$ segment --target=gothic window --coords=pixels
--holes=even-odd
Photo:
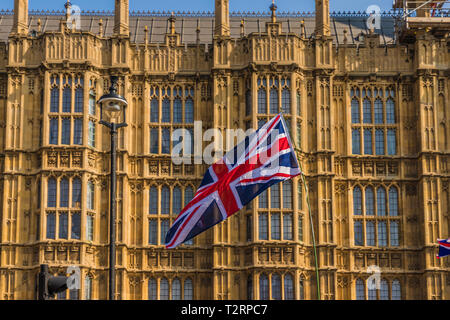
[[[389,124],[393,124],[396,122],[395,115],[395,104],[393,99],[389,98],[386,102],[386,123]]]
[[[369,186],[369,187],[366,188],[365,193],[365,214],[368,215],[374,215],[374,195],[373,188]]]
[[[71,119],[69,118],[62,118],[62,129],[61,144],[68,145],[70,144],[71,124]]]
[[[173,192],[173,214],[178,215],[181,211],[182,210],[181,205],[181,189],[178,187],[174,187]]]
[[[302,242],[303,242],[303,217],[304,216],[300,215],[298,217],[298,240]]]
[[[172,300],[181,300],[181,284],[179,279],[177,278],[175,278],[172,282]]]
[[[54,113],[58,113],[59,111],[59,94],[60,90],[59,85],[59,76],[55,81],[55,77],[53,80],[51,92],[50,103],[50,112]]]
[[[378,245],[381,246],[387,246],[387,226],[385,221],[381,221],[379,222],[378,223]]]
[[[259,296],[260,300],[269,300],[269,282],[268,278],[265,274],[261,274],[259,278],[260,295]]]
[[[161,190],[161,214],[169,214],[170,210],[170,190],[168,187],[164,186]]]
[[[359,103],[358,100],[359,99],[354,98],[351,103],[351,107],[352,123],[360,123]]]
[[[371,104],[370,100],[366,98],[363,102],[363,123],[372,123],[372,115]]]
[[[394,155],[397,153],[396,148],[396,130],[394,129],[388,129],[387,132],[387,143],[388,155]]]
[[[85,279],[84,287],[85,293],[85,300],[91,300],[92,298],[92,279],[88,274]]]
[[[72,207],[76,208],[80,208],[81,206],[81,180],[78,178],[74,178],[72,184]]]
[[[389,215],[392,216],[398,216],[398,193],[397,188],[392,186],[389,190]]]
[[[82,145],[83,141],[82,142],[83,128],[83,119],[81,118],[75,118],[74,121],[74,131],[73,144],[78,145]]]
[[[271,216],[271,239],[274,240],[280,240],[280,214],[278,213],[272,213]]]
[[[365,290],[364,281],[360,279],[357,279],[356,282],[356,300],[365,300]]]
[[[186,206],[193,198],[194,194],[193,192],[193,188],[189,186],[185,189],[185,196],[184,194],[185,198],[184,205]]]
[[[392,300],[401,300],[401,286],[399,281],[398,280],[394,280],[392,283]]]
[[[150,140],[150,153],[157,154],[159,153],[159,129],[157,128],[153,128],[151,129]]]
[[[362,246],[364,245],[363,236],[363,228],[362,221],[355,221],[354,224],[354,229],[355,245],[358,246]]]
[[[375,226],[373,221],[367,221],[366,226],[366,245],[369,246],[375,246]]]
[[[97,115],[96,114],[96,96],[95,91],[91,89],[89,92],[89,114],[93,116]]]
[[[352,129],[352,153],[355,154],[361,154],[361,148],[360,150],[361,140],[361,134],[359,129]]]
[[[283,208],[286,209],[292,209],[292,182],[291,180],[287,180],[283,182]]]
[[[95,191],[94,184],[92,181],[89,181],[87,185],[87,208],[90,210],[94,210],[94,195]]]
[[[155,219],[150,219],[149,222],[149,244],[153,245],[157,245],[157,220]]]
[[[157,98],[153,98],[151,101],[151,105],[150,116],[151,117],[150,121],[154,123],[158,123],[159,121],[159,103]]]
[[[383,124],[383,104],[381,99],[376,99],[374,105],[374,116],[375,124]]]
[[[299,298],[300,300],[304,300],[305,299],[304,290],[304,280],[301,276],[299,283]]]
[[[163,128],[162,131],[162,140],[161,149],[161,153],[166,154],[170,154],[170,129],[166,128]]]
[[[170,123],[170,101],[168,98],[164,98],[162,104],[162,122],[165,123]]]
[[[361,189],[357,186],[356,186],[353,191],[354,216],[355,215],[362,215],[362,196]]]
[[[74,290],[69,290],[69,300],[78,300],[79,298],[79,290],[77,289],[72,289]]]
[[[182,102],[181,98],[176,98],[174,101],[173,120],[174,123],[181,123],[182,121]]]
[[[56,207],[56,199],[57,189],[56,180],[55,178],[51,178],[49,179],[48,180],[48,188],[47,197],[48,195],[47,207]]]
[[[284,299],[287,300],[294,300],[294,293],[293,278],[290,274],[286,274],[284,277]]]
[[[86,239],[89,241],[93,241],[94,236],[94,218],[91,214],[87,215],[86,233]]]
[[[152,278],[148,280],[148,299],[151,300],[157,300],[157,284],[156,279]]]
[[[160,245],[164,245],[165,244],[165,240],[167,233],[169,230],[169,220],[167,219],[161,219],[160,224]]]
[[[69,181],[67,178],[63,178],[60,182],[60,207],[68,207],[69,205]]]
[[[73,212],[72,215],[71,219],[72,219],[71,238],[73,239],[77,239],[77,240],[81,239],[81,235],[80,237],[81,231],[81,217],[80,212]]]
[[[277,184],[272,185],[270,189],[271,208],[280,208],[280,187],[279,183],[275,183]]]
[[[66,212],[61,212],[59,215],[59,239],[67,239],[68,237],[68,213]]]
[[[260,213],[259,216],[259,240],[268,240],[268,224],[267,217],[268,219],[267,213]]]
[[[49,144],[56,145],[58,144],[58,118],[51,118],[50,121],[50,129],[49,140]]]
[[[75,113],[81,113],[83,112],[84,98],[84,91],[82,87],[77,87],[75,90]]]
[[[167,279],[166,278],[162,278],[160,281],[160,300],[169,300],[169,284]]]
[[[276,88],[272,88],[270,91],[270,103],[269,107],[271,115],[272,114],[277,114],[279,111],[279,98],[278,89]]]
[[[185,104],[185,123],[187,123],[189,124],[194,122],[194,102],[192,98],[187,98]]]
[[[275,300],[281,300],[281,278],[278,274],[274,274],[271,276],[272,280],[272,299]]]
[[[247,242],[253,241],[252,240],[252,230],[253,226],[252,222],[253,220],[251,215],[247,215],[246,218],[246,236]]]
[[[375,134],[375,145],[376,155],[383,155],[385,154],[384,145],[385,145],[384,140],[384,130],[380,129],[376,129]]]
[[[47,217],[46,232],[47,230],[46,237],[48,239],[55,239],[56,227],[56,216],[55,212],[49,212],[47,213]]]
[[[285,213],[287,214],[283,214],[283,240],[293,240],[293,229],[292,214],[290,213]]]
[[[377,289],[372,287],[368,287],[368,300],[377,300]]]
[[[88,145],[93,148],[95,148],[95,138],[96,126],[94,121],[90,120],[89,122],[88,129]]]
[[[261,114],[266,114],[267,112],[267,96],[266,89],[263,87],[258,90],[258,113]]]
[[[373,154],[372,147],[372,129],[364,129],[364,154],[370,155]]]
[[[390,224],[390,245],[393,246],[399,246],[399,222],[397,221],[391,221]]]
[[[191,279],[189,278],[187,278],[184,283],[184,300],[193,300],[193,284]]]
[[[384,188],[380,187],[378,188],[377,189],[377,215],[380,216],[385,216],[386,214],[386,192]]]
[[[288,88],[284,88],[282,91],[282,112],[288,114],[292,113],[291,112],[291,94],[289,89]]]
[[[389,300],[389,289],[388,282],[384,279],[383,278],[380,282],[380,300]]]
[[[150,214],[158,214],[158,189],[155,187],[151,187],[150,190]]]
[[[71,112],[72,92],[71,84],[71,80],[69,77],[69,83],[67,83],[67,79],[65,78],[64,77],[65,86],[63,90],[62,108],[62,112],[65,113],[69,113]]]

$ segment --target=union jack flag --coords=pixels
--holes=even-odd
[[[445,256],[450,255],[450,238],[448,239],[444,239],[442,240],[438,239],[439,247],[439,252],[437,256],[437,258],[440,258]]]
[[[301,174],[298,162],[283,118],[280,113],[255,132],[249,135],[232,150],[226,153],[224,157],[212,165],[205,174],[201,184],[193,198],[180,213],[165,237],[166,248],[174,248],[226,219],[237,212],[261,193],[274,184],[290,179]]]

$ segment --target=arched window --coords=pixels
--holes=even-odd
[[[185,189],[184,198],[184,204],[185,206],[192,200],[194,195],[193,190],[193,188],[189,186]]]
[[[67,208],[69,205],[69,181],[67,178],[63,178],[60,182],[60,207],[62,207]]]
[[[364,284],[363,280],[359,279],[357,279],[356,282],[356,300],[365,300],[365,291]]]
[[[382,129],[376,129],[375,132],[375,147],[376,155],[383,155],[385,154],[384,141],[384,130]]]
[[[59,87],[53,87],[51,90],[51,95],[50,108],[50,112],[54,112],[55,113],[59,112]],[[59,84],[59,81],[58,82]]]
[[[267,112],[267,96],[266,89],[264,88],[260,88],[258,91],[258,113],[261,114],[266,114]]]
[[[286,209],[292,209],[292,182],[291,180],[287,180],[283,182],[283,208]]]
[[[160,300],[169,300],[169,284],[167,279],[165,278],[164,278],[160,280]]]
[[[271,115],[272,114],[278,114],[279,112],[279,98],[278,89],[274,88],[273,87],[270,91],[270,106],[269,106]]]
[[[165,98],[162,103],[162,122],[165,123],[169,123],[170,121],[170,100],[167,98]]]
[[[380,285],[380,300],[389,300],[389,289],[388,282],[384,279],[382,279]]]
[[[148,282],[148,299],[151,300],[157,300],[157,284],[155,279],[154,278],[150,278]]]
[[[354,98],[351,102],[351,111],[352,123],[360,123],[360,116],[359,103],[358,99]]]
[[[277,274],[273,274],[271,278],[272,278],[272,299],[277,300],[281,300],[281,279],[279,275]]]
[[[392,283],[392,300],[401,300],[401,286],[399,281],[398,280],[394,280]]]
[[[365,193],[365,214],[368,215],[374,215],[374,193],[373,188],[369,186],[369,187],[366,188]]]
[[[269,300],[269,285],[268,278],[265,274],[261,274],[259,279],[260,293],[260,300]]]
[[[371,286],[370,287],[368,282],[368,300],[377,300],[377,290],[375,285]]]
[[[150,121],[154,123],[158,123],[159,121],[159,101],[157,98],[153,98],[151,101],[151,108],[150,117]]]
[[[175,278],[172,282],[172,299],[170,300],[181,300],[181,287],[180,280],[177,278]]]
[[[377,215],[380,216],[385,216],[386,214],[386,192],[384,188],[383,187],[379,187],[377,190]]]
[[[178,215],[180,213],[181,209],[181,191],[180,187],[176,186],[173,190],[173,205],[172,203],[173,208],[172,212],[174,215]]]
[[[71,97],[72,89],[69,87],[65,87],[63,91],[63,99],[62,104],[63,102],[62,112],[66,113],[70,113],[71,111]]]
[[[270,190],[271,198],[271,208],[280,208],[280,185],[281,184],[277,183],[273,185],[272,185]]]
[[[294,300],[294,293],[293,282],[293,278],[290,274],[286,274],[284,278],[284,299],[287,300]]]
[[[375,246],[376,242],[375,241],[375,225],[373,221],[367,221],[366,224],[366,245],[369,246]]]
[[[369,154],[369,155],[373,154],[373,146],[372,141],[373,133],[372,129],[368,128],[369,129],[365,128],[364,131],[364,154]]]
[[[76,208],[80,208],[81,206],[81,179],[79,178],[74,178],[72,182],[72,207]]]
[[[383,124],[383,104],[381,99],[377,99],[375,100],[374,109],[374,116],[375,124]]]
[[[299,283],[299,298],[300,300],[304,300],[305,299],[304,290],[304,279],[305,278],[301,277]]]
[[[363,246],[364,244],[363,229],[363,225],[361,221],[355,221],[354,224],[354,229],[355,245],[358,246]]]
[[[388,98],[386,102],[386,123],[389,124],[394,124],[395,122],[395,104],[393,100],[393,99]]]
[[[170,133],[170,129],[168,128],[163,128],[162,131],[161,151],[161,153],[166,154],[170,154],[170,144],[171,140]]]
[[[77,113],[81,113],[83,112],[84,96],[84,90],[82,87],[78,87],[75,91],[75,112]]]
[[[253,300],[253,280],[252,275],[249,275],[247,279],[247,300]]]
[[[396,187],[391,187],[389,190],[389,215],[392,216],[398,216],[398,191]]]
[[[189,98],[185,100],[185,123],[193,123],[194,121],[194,104],[193,99]]]
[[[372,122],[371,103],[369,99],[365,98],[363,102],[363,123],[372,123]]]
[[[259,195],[258,200],[259,208],[268,208],[268,202],[267,189],[266,189]]]
[[[282,112],[285,113],[290,114],[291,112],[291,94],[289,89],[286,88],[282,90]]]
[[[353,191],[353,207],[354,215],[362,215],[362,194],[361,189],[357,186],[356,186]]]
[[[164,186],[161,190],[161,214],[169,214],[170,210],[170,189],[166,186]]]
[[[192,300],[193,298],[193,284],[191,279],[189,278],[187,278],[184,282],[184,300]]]
[[[91,181],[89,181],[87,187],[87,208],[90,210],[94,210],[94,196],[95,192],[94,187],[94,183]]]
[[[158,191],[156,187],[151,187],[150,189],[149,196],[149,200],[150,204],[149,213],[152,214],[157,214],[158,212]]]
[[[352,129],[352,153],[355,154],[361,154],[361,133],[359,129]]]
[[[173,120],[174,123],[181,123],[182,121],[182,102],[180,98],[176,98],[174,101]]]
[[[52,178],[48,179],[48,196],[47,207],[56,207],[57,188],[56,180],[55,178]]]

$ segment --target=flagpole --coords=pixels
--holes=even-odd
[[[319,272],[318,265],[317,252],[315,240],[315,235],[314,231],[312,215],[310,203],[309,198],[309,191],[304,174],[303,173],[302,165],[300,160],[299,157],[300,150],[298,148],[294,147],[296,152],[297,152],[297,158],[299,165],[301,173],[303,185],[304,185],[306,194],[306,198],[308,209],[310,219],[310,223],[312,236],[313,247],[315,262],[315,267],[317,284],[317,288],[318,300],[321,300],[320,289],[320,285]]]

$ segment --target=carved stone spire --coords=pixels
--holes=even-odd
[[[115,0],[115,15],[114,34],[117,35],[125,36],[129,36],[129,0]]]
[[[230,36],[230,32],[229,11],[229,0],[215,0],[215,30],[214,34],[219,37],[224,36]]]
[[[70,0],[67,0],[66,5],[65,3],[66,15],[66,20],[67,22],[70,21],[71,13],[71,8],[72,6]]]
[[[272,13],[271,15],[271,19],[272,23],[276,23],[276,13],[277,7],[275,3],[275,0],[272,0],[272,6],[271,4],[270,9]]]
[[[28,33],[28,0],[15,0],[14,3],[14,14],[13,27],[11,31],[12,34],[16,34],[27,35]]]
[[[171,16],[169,19],[170,27],[170,34],[174,35],[176,32],[175,25],[176,19],[174,15],[174,11],[173,13],[172,11]]]
[[[331,32],[330,31],[330,23],[329,4],[329,0],[316,0],[315,5],[316,10],[315,21],[315,30],[316,36],[320,37],[321,36],[330,36]]]

